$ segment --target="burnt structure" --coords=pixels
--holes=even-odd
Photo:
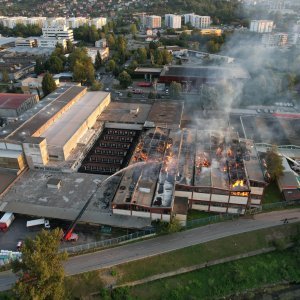
[[[109,128],[105,128],[103,132],[95,144],[87,155],[78,171],[81,172],[100,174],[105,174],[109,175],[114,173],[125,167],[130,159],[132,153],[138,140],[139,134],[138,130],[127,129]]]

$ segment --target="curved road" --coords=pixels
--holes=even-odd
[[[290,223],[300,221],[300,209],[292,209],[290,210],[278,211],[255,215],[253,219],[242,218],[238,220],[214,224],[201,227],[177,233],[125,245],[88,254],[72,257],[67,260],[64,265],[65,269],[67,275],[72,275],[99,269],[108,267],[160,254],[190,246],[233,235],[256,230],[271,227],[278,225],[283,225],[283,219],[288,218]],[[16,279],[14,274],[10,271],[0,273],[0,290],[5,290],[9,289]]]

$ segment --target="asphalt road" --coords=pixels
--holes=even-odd
[[[300,221],[300,209],[292,209],[255,215],[253,219],[242,218],[238,220],[214,224],[156,238],[142,241],[114,248],[70,258],[65,264],[65,270],[67,275],[72,275],[108,267],[152,256],[206,242],[233,235],[256,230],[271,227],[278,225],[283,225],[283,219],[288,218],[290,223]],[[4,273],[0,273],[0,290],[8,290],[15,280],[15,276],[9,271]]]

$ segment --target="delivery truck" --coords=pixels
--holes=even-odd
[[[27,221],[26,227],[32,229],[37,229],[37,230],[41,227],[45,228],[46,229],[50,229],[50,224],[49,220],[45,219],[46,218],[42,218],[40,219],[39,219]]]
[[[15,218],[13,214],[14,213],[7,212],[1,217],[0,222],[0,230],[2,231],[6,231],[14,220]]]

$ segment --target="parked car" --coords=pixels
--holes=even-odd
[[[20,251],[23,245],[23,241],[18,241],[16,248],[17,251]]]

